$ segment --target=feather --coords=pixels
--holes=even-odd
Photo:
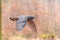
[[[30,16],[19,16],[15,18],[14,16],[14,18],[10,17],[10,20],[15,21],[16,21],[16,30],[18,31],[23,30],[26,24],[27,22],[28,24],[30,27],[30,28],[33,32],[37,32],[36,26],[35,25],[32,19],[34,19],[34,17]]]
[[[28,24],[30,28],[33,32],[37,32],[36,26],[33,21],[33,20],[28,19],[27,22],[28,20]]]
[[[10,16],[10,20],[15,21],[16,21],[20,18],[11,18]]]

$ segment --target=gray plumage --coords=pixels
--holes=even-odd
[[[35,18],[31,16],[27,16],[21,15],[23,16],[19,16],[16,18],[9,18],[14,21],[16,20],[16,30],[18,31],[23,30],[27,22],[29,25],[30,26],[32,26],[30,28],[34,31],[36,31],[36,27],[32,19],[33,19]]]

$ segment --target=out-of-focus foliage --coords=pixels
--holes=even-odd
[[[1,0],[0,1],[0,40],[2,40],[1,29]]]
[[[25,28],[22,31],[18,32],[15,30],[16,22],[12,22],[9,18],[11,17],[15,17],[20,15],[29,15],[29,16],[34,16],[35,17],[34,22],[36,24],[36,28],[37,28],[37,34],[36,35],[38,37],[40,38],[41,34],[43,34],[42,37],[47,37],[47,34],[53,33],[56,34],[59,37],[60,36],[60,0],[2,0],[2,35],[3,35],[3,38],[5,40],[5,39],[9,39],[11,36],[13,36],[12,38],[15,36],[16,39],[16,35],[20,35],[20,34],[23,34],[23,36],[27,36],[27,37],[30,37],[31,34],[33,38],[35,36],[35,33],[32,33],[32,31],[30,30],[30,28],[28,27],[28,25],[25,26]],[[51,34],[50,36],[53,35]],[[43,33],[45,33],[44,35]],[[40,33],[42,33],[40,34]],[[54,36],[54,35],[53,36]],[[18,37],[17,37],[18,38]],[[42,39],[41,40],[42,40]]]

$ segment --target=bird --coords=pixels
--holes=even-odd
[[[18,31],[23,30],[26,24],[26,22],[29,26],[31,30],[31,31],[36,32],[37,32],[37,29],[35,24],[33,20],[35,17],[31,16],[19,15],[21,16],[15,17],[10,17],[10,20],[15,21],[16,21],[16,30]]]

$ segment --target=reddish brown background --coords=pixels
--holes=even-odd
[[[35,23],[39,34],[40,32],[43,33],[50,33],[55,32],[53,33],[59,34],[60,30],[60,0],[2,0],[2,32],[3,36],[9,35],[10,36],[14,34],[13,32],[15,32],[15,34],[21,34],[19,33],[14,30],[15,28],[15,22],[12,21],[8,18],[11,17],[23,15],[29,15],[37,17],[34,19],[34,21]],[[21,33],[25,35],[29,35],[27,34],[31,33],[31,31],[29,27],[28,26],[27,24],[25,28],[24,29],[24,31],[23,29]]]

